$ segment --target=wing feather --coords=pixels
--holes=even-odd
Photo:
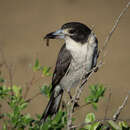
[[[58,85],[60,81],[66,73],[68,70],[69,66],[71,62],[72,56],[68,50],[66,49],[66,45],[64,44],[61,49],[58,56],[55,69],[53,74],[52,81],[52,87],[51,91],[53,91],[53,89],[54,89],[56,85]]]

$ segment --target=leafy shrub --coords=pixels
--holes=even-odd
[[[25,100],[23,97],[23,92],[22,88],[20,86],[14,85],[11,87],[5,85],[5,79],[0,75],[0,101],[6,102],[11,110],[10,112],[2,113],[0,113],[0,118],[3,122],[2,127],[3,130],[10,130],[8,129],[15,130],[22,130],[26,129],[31,130],[59,130],[66,129],[67,123],[67,113],[66,109],[62,110],[59,110],[59,111],[53,119],[49,117],[48,117],[46,122],[45,123],[40,125],[39,122],[41,115],[36,115],[35,119],[31,117],[32,116],[28,113],[23,113],[23,110],[27,108],[29,103],[29,101]],[[105,123],[101,120],[96,120],[95,114],[93,113],[87,113],[84,122],[79,125],[79,129],[78,127],[73,127],[72,130],[78,129],[82,130],[105,130],[109,129],[116,130],[130,130],[130,128],[125,121],[119,121],[118,123],[110,119],[105,121]],[[90,91],[90,95],[84,99],[87,105],[89,105],[89,104],[93,106],[93,108],[97,110],[97,105],[99,101],[104,95],[106,89],[105,89],[103,85],[97,84],[96,85],[92,85],[89,87]],[[40,71],[43,76],[49,76],[53,75],[50,72],[50,67],[41,66],[38,59],[36,59],[33,69],[34,73],[38,71]],[[50,95],[51,85],[43,85],[40,89],[40,93],[48,97],[49,99]],[[1,106],[2,108],[2,104],[0,104]]]

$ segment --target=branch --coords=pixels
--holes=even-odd
[[[116,121],[118,118],[120,114],[120,113],[127,104],[128,98],[130,94],[130,91],[127,96],[125,98],[121,106],[119,106],[119,107],[113,116],[113,120]]]
[[[108,43],[111,38],[112,35],[116,29],[122,16],[123,16],[129,7],[130,3],[129,1],[124,9],[123,9],[118,17],[115,22],[114,25],[106,38],[104,42],[103,48],[100,50],[100,53],[104,51],[107,46]]]
[[[114,25],[111,30],[109,34],[106,38],[105,43],[104,41],[104,45],[100,52],[102,52],[102,54],[107,45],[109,41],[117,26],[121,17],[126,11],[128,8],[130,4],[130,2],[128,2],[128,4],[126,6],[121,12]],[[84,86],[88,79],[92,76],[96,69],[98,69],[103,65],[103,61],[104,55],[101,60],[99,62],[95,68],[94,68],[89,72],[87,73],[90,73],[88,77],[84,80],[83,81],[79,88],[78,89],[76,93],[75,100],[78,99],[81,93],[83,88],[84,88]]]
[[[28,102],[30,102],[40,95],[42,95],[41,92],[39,92],[33,96],[25,101],[26,102],[30,103]]]
[[[75,102],[77,102],[77,99],[79,99],[81,93],[85,85],[85,84],[90,77],[92,76],[95,71],[96,70],[100,68],[103,64],[104,56],[105,58],[105,52],[104,54],[99,62],[96,66],[95,68],[94,68],[89,72],[87,74],[89,73],[89,75],[86,79],[82,80],[80,85],[79,86],[78,88],[77,86],[76,93],[77,94],[75,94],[70,102],[68,102],[68,109],[67,107],[68,111],[67,111],[68,113],[68,117],[67,126],[67,130],[71,130],[72,122],[72,114]],[[99,51],[99,53],[103,53],[105,49],[107,46],[107,45],[111,38],[113,33],[114,33],[118,25],[121,18],[127,10],[130,4],[130,2],[128,2],[126,6],[121,12],[117,19],[116,20],[111,30],[106,38],[104,42],[103,48]],[[71,101],[72,103],[70,107],[70,105]]]
[[[23,99],[26,99],[30,90],[33,86],[35,84],[39,81],[40,81],[40,79],[44,78],[41,76],[37,78],[36,77],[35,73],[33,73],[33,75],[30,81],[25,84],[26,85],[25,92],[23,97],[25,98]],[[28,99],[27,98],[27,100],[28,100]]]
[[[121,111],[127,104],[128,99],[130,92],[129,92],[127,96],[125,98],[121,106],[119,106],[119,107],[115,114],[114,113],[112,120],[111,118],[107,119],[109,118],[106,118],[106,112],[105,114],[105,118],[103,119],[98,119],[92,122],[86,123],[85,122],[78,125],[73,126],[75,125],[71,126],[71,130],[73,128],[80,128],[85,126],[86,125],[94,124],[94,123],[98,122],[102,123],[101,122],[103,123],[107,121],[107,122],[110,121],[126,121],[126,122],[130,121],[130,119],[118,119],[119,116]],[[111,91],[109,94],[108,102],[109,101],[111,96]]]
[[[114,121],[113,119],[109,118],[107,119],[98,119],[94,121],[87,123],[85,123],[85,122],[78,125],[75,125],[71,126],[71,129],[77,128],[81,128],[87,125],[91,125],[97,122],[103,123],[106,122],[110,121]],[[124,119],[126,120],[122,119],[117,119],[116,121],[124,121],[128,122],[129,121],[130,123],[130,119]]]

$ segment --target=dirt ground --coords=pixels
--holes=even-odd
[[[13,65],[14,71],[13,83],[20,86],[25,87],[25,84],[31,80],[32,76],[31,68],[29,66],[34,62],[37,57],[42,65],[51,66],[53,71],[55,64],[57,55],[60,48],[63,44],[63,41],[55,40],[51,41],[50,47],[46,47],[45,42],[40,39],[48,33],[56,30],[61,27],[64,23],[74,21],[78,21],[83,23],[91,27],[95,25],[94,31],[98,37],[99,43],[99,48],[103,47],[103,42],[108,33],[111,29],[115,20],[128,1],[128,0],[66,0],[4,0],[0,0],[0,46],[3,50],[7,61],[9,64]],[[103,84],[107,88],[111,88],[112,93],[112,97],[110,102],[110,106],[108,114],[110,118],[122,102],[124,98],[130,90],[130,37],[130,7],[121,20],[118,27],[114,33],[107,47],[107,54],[104,61],[105,63],[103,66],[89,81],[81,96],[80,103],[82,106],[84,103],[84,97],[86,97],[88,92],[87,86],[93,84],[99,83]],[[107,102],[108,90],[105,98],[101,100],[98,106],[98,110],[94,111],[91,106],[84,107],[77,111],[75,115],[77,117],[77,122],[84,119],[86,113],[91,111],[96,114],[97,119],[104,117],[104,113]],[[37,113],[42,113],[48,101],[47,97],[39,96],[30,103],[28,108],[25,112],[30,112],[33,116]],[[125,119],[130,117],[130,100],[129,98],[127,105],[123,110],[120,117]],[[33,86],[29,92],[28,97],[35,95],[39,90],[39,82]],[[40,80],[40,84],[49,84],[52,79],[44,78]],[[3,75],[7,77],[6,69]],[[2,111],[7,111],[9,110],[4,108]]]

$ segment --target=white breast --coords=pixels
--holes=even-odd
[[[66,76],[65,75],[61,81],[60,80],[60,85],[68,91],[71,89],[69,88],[75,87],[77,86],[80,81],[80,80],[83,76],[85,74],[91,70],[93,57],[94,50],[96,46],[96,44],[95,40],[92,40],[94,39],[90,37],[90,38],[87,42],[83,44],[75,42],[74,40],[68,37],[65,38],[66,44],[66,50],[67,48],[70,52],[72,56],[73,57],[70,65],[69,70]]]
[[[87,44],[81,45],[83,44],[79,43],[76,42],[72,39],[68,37],[66,39],[66,47],[71,53],[74,59],[77,60],[75,59],[81,60],[79,61],[85,60],[87,53]]]

